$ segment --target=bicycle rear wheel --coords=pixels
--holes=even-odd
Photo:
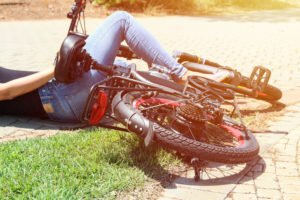
[[[154,140],[166,147],[189,156],[198,157],[203,160],[226,163],[244,163],[253,160],[257,155],[259,151],[259,146],[253,134],[249,132],[247,137],[245,132],[234,122],[226,117],[222,118],[222,122],[218,124],[207,121],[202,121],[199,116],[201,110],[197,110],[194,106],[175,96],[161,93],[153,97],[141,96],[141,92],[136,92],[124,93],[120,92],[114,98],[112,104],[114,114],[128,129],[142,137],[146,137],[147,133],[154,133]]]

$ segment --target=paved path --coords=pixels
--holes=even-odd
[[[285,11],[268,11],[257,13],[255,12],[237,16],[207,17],[161,17],[139,18],[140,22],[148,28],[169,51],[176,49],[203,55],[212,60],[234,67],[246,73],[250,73],[252,67],[256,65],[264,65],[272,70],[271,82],[283,90],[284,96],[282,100],[287,106],[284,111],[285,115],[270,124],[270,130],[288,131],[289,135],[279,134],[256,134],[261,147],[261,158],[247,165],[229,166],[221,166],[217,167],[215,163],[209,163],[212,168],[208,168],[204,180],[197,184],[190,180],[193,173],[189,172],[184,176],[176,180],[171,188],[167,188],[160,199],[197,199],[201,198],[214,199],[299,199],[300,183],[299,176],[300,148],[298,144],[300,133],[300,50],[300,9]],[[5,67],[30,70],[39,70],[51,66],[55,53],[59,47],[65,35],[68,24],[68,20],[53,20],[45,21],[0,22],[0,65]],[[57,133],[61,125],[50,122],[28,118],[19,118],[0,116],[0,142],[20,138],[50,135]],[[88,19],[88,27],[91,32],[103,19]]]
[[[175,180],[173,184],[164,191],[160,200],[173,200],[184,199],[195,200],[205,196],[205,199],[227,200],[254,199],[272,199],[297,200],[300,196],[300,142],[300,103],[287,108],[285,114],[274,121],[270,124],[270,129],[276,131],[287,131],[289,135],[281,134],[267,133],[255,134],[261,147],[260,154],[260,158],[248,164],[236,165],[220,165],[216,163],[209,163],[200,182],[194,182],[193,179],[194,174],[193,170],[189,170],[181,177]]]

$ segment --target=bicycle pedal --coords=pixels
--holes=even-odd
[[[249,86],[254,90],[261,92],[263,92],[268,84],[271,75],[271,71],[269,69],[262,66],[255,66],[251,74],[249,82]]]

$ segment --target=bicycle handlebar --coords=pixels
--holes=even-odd
[[[71,22],[68,32],[69,33],[73,31],[74,31],[75,26],[78,21],[80,14],[81,13],[84,11],[86,4],[86,0],[74,0],[74,3],[72,7],[70,12],[67,15],[68,18],[72,19]]]
[[[86,0],[75,0],[76,5],[82,5],[86,4]]]
[[[176,52],[176,57],[178,57],[178,62],[181,62],[179,63],[186,61],[193,62],[201,64],[203,64],[219,68],[226,68],[226,67],[219,64],[211,61],[209,60],[207,60],[198,56],[183,52]]]
[[[114,73],[113,72],[113,68],[114,68],[113,66],[105,65],[100,64],[96,62],[93,62],[92,67],[92,69],[94,69],[102,71],[107,73],[108,74]]]

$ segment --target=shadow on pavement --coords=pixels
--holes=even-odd
[[[204,190],[206,189],[211,190],[215,188],[210,186],[224,186],[224,190],[229,189],[234,184],[241,183],[241,184],[248,181],[256,178],[260,176],[264,171],[266,165],[262,158],[258,156],[258,158],[251,162],[245,164],[233,165],[217,163],[209,163],[202,171],[202,177],[200,181],[196,182],[193,177],[194,173],[191,169],[186,175],[182,176],[175,180],[174,184],[173,184],[168,188],[173,189],[179,187],[190,186],[194,187],[205,186],[200,188]],[[258,167],[263,170],[257,170]],[[219,187],[214,189],[220,189]]]
[[[0,136],[4,134],[5,135],[10,135],[10,133],[23,131],[28,132],[35,132],[51,130],[57,130],[55,131],[64,130],[73,130],[81,128],[85,128],[85,125],[81,124],[65,123],[60,123],[44,119],[35,118],[18,116],[7,116],[3,115],[1,116],[0,117]]]
[[[266,107],[254,109],[242,109],[241,112],[243,115],[247,115],[254,114],[258,112],[261,113],[278,112],[286,108],[286,105],[280,102],[268,102],[269,105]]]

